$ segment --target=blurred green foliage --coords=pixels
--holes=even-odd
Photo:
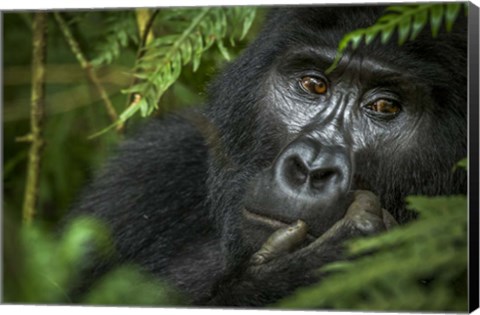
[[[89,291],[82,304],[95,305],[124,305],[137,306],[150,305],[173,306],[186,305],[180,294],[176,292],[168,285],[139,271],[135,266],[122,266],[113,271],[100,280],[100,282]]]
[[[92,218],[80,217],[70,223],[65,229],[60,238],[54,237],[51,232],[38,225],[30,226],[23,226],[19,229],[9,229],[4,255],[5,267],[4,271],[5,283],[5,289],[4,301],[8,303],[37,304],[51,304],[72,303],[70,294],[80,280],[80,270],[90,267],[93,256],[97,257],[114,255],[113,246],[109,236],[108,228]],[[182,305],[181,296],[165,284],[158,280],[147,276],[134,266],[125,265],[113,270],[98,281],[80,303],[90,305]],[[12,237],[16,239],[15,246],[10,243]]]

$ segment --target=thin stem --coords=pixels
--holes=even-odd
[[[32,69],[32,83],[31,106],[31,133],[21,138],[25,141],[31,142],[28,161],[26,185],[24,197],[23,212],[23,221],[27,224],[31,224],[35,216],[38,199],[39,176],[41,163],[42,153],[45,142],[43,138],[43,128],[45,112],[45,71],[46,49],[47,27],[47,13],[41,12],[37,12],[34,17],[33,26],[33,46]]]
[[[118,120],[118,116],[114,107],[109,98],[107,93],[101,84],[99,79],[91,63],[87,60],[82,52],[78,43],[73,36],[66,22],[58,12],[55,12],[54,15],[66,39],[66,40],[75,56],[83,69],[86,71],[90,80],[94,85],[99,93],[105,105],[108,114],[113,123]],[[122,130],[122,125],[120,124],[117,130]]]
[[[151,22],[153,22],[152,15],[154,16],[159,11],[154,11],[153,15],[148,8],[140,8],[135,10],[137,23],[139,32],[139,36],[142,42],[142,46],[146,45],[144,44],[149,44],[154,38],[154,36],[151,28],[152,24]]]

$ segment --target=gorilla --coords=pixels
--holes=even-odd
[[[355,50],[347,50],[336,68],[329,74],[324,72],[333,62],[339,41],[348,32],[373,25],[384,12],[385,7],[375,6],[316,7],[273,7],[258,38],[233,62],[229,64],[208,88],[208,99],[203,107],[151,119],[138,133],[126,140],[80,197],[73,209],[72,216],[91,215],[104,221],[112,231],[116,252],[110,259],[99,260],[85,278],[85,282],[94,281],[106,270],[123,263],[134,263],[153,276],[164,279],[184,294],[192,305],[233,306],[266,306],[290,294],[297,288],[321,281],[322,276],[316,271],[325,264],[346,258],[344,240],[383,232],[416,217],[406,207],[404,198],[411,194],[434,195],[466,193],[466,172],[452,170],[452,166],[467,155],[467,19],[460,14],[451,32],[443,30],[434,39],[428,25],[416,39],[399,46],[395,37],[384,45],[378,38],[368,45],[362,44]]]

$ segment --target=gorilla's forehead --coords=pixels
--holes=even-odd
[[[431,66],[429,61],[421,61],[416,59],[408,58],[408,53],[402,53],[398,48],[390,52],[384,47],[376,52],[374,47],[369,49],[362,49],[352,52],[345,52],[337,67],[336,73],[345,79],[349,76],[353,79],[369,79],[370,84],[380,84],[384,85],[388,82],[392,82],[395,84],[402,82],[415,82],[415,84],[430,84],[434,80],[438,80],[442,73],[443,69],[435,66],[435,73],[432,78]],[[277,58],[276,66],[278,71],[282,72],[291,73],[297,71],[315,69],[322,72],[326,69],[333,63],[336,53],[336,48],[325,46],[292,46]],[[423,67],[419,67],[420,63]]]
[[[360,28],[364,28],[373,25],[384,10],[384,7],[378,6],[338,6],[333,7],[317,6],[309,7],[286,7],[273,9],[266,22],[265,32],[272,34],[281,34],[282,38],[292,42],[315,43],[323,45],[331,43],[335,46],[344,34]]]
[[[374,23],[380,14],[385,10],[386,6],[374,5],[367,5],[323,6],[319,5],[317,6],[306,6],[284,7],[273,9],[269,17],[269,21],[282,22],[275,24],[286,30],[296,31],[294,26],[292,29],[292,25],[301,25],[311,29],[340,29],[347,31],[368,26]]]
[[[404,66],[407,61],[402,62],[404,60],[397,58],[402,54],[397,54],[394,56],[385,52],[385,48],[377,54],[373,53],[375,49],[366,51],[360,49],[353,52],[344,52],[339,67],[348,65],[349,68],[362,68],[376,72],[382,72],[391,75],[396,75],[405,74],[405,68]],[[280,66],[293,68],[306,66],[313,67],[324,67],[332,64],[338,49],[322,45],[318,46],[306,45],[302,46],[292,46],[278,59]],[[401,67],[391,60],[396,60],[403,63]],[[391,58],[384,58],[387,56],[391,56]]]

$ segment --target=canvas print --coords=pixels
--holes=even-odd
[[[252,6],[3,12],[3,152],[3,302],[17,304],[64,304],[137,306],[389,311],[468,311],[469,299],[467,220],[468,87],[468,11],[476,8],[467,3],[407,3],[403,4]]]

